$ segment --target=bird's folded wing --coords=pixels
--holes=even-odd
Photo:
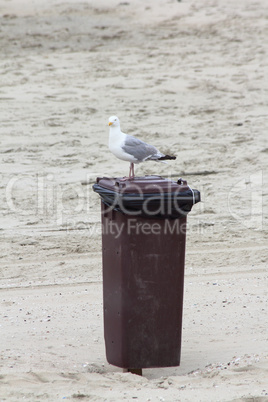
[[[127,153],[132,155],[138,161],[144,161],[150,159],[156,160],[160,157],[163,156],[155,147],[144,142],[132,136],[128,136],[125,141],[125,143],[122,148]]]

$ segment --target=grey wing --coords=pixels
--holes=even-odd
[[[144,142],[132,136],[128,136],[125,141],[125,143],[123,147],[122,147],[125,152],[134,156],[137,160],[138,161],[152,160],[156,160],[160,157],[163,156],[155,147]]]

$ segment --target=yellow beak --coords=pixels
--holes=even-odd
[[[109,122],[108,124],[110,127],[113,123],[114,122]]]

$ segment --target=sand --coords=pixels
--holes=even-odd
[[[0,130],[1,174],[0,198],[1,202],[0,349],[0,401],[86,400],[99,401],[137,400],[144,401],[268,401],[267,292],[267,164],[268,160],[267,129],[267,49],[267,1],[263,0],[234,2],[230,0],[178,1],[173,0],[123,1],[2,0],[0,6],[1,87],[0,92],[1,124]],[[128,163],[118,160],[108,152],[108,116],[119,115],[122,130],[155,145],[164,153],[175,153],[178,159],[168,165],[147,162],[137,166],[136,175],[157,174],[173,178],[184,177],[192,187],[201,191],[203,202],[194,207],[188,218],[182,352],[180,367],[143,370],[143,378],[107,364],[103,337],[100,202],[90,186],[97,176],[120,176],[128,174]]]

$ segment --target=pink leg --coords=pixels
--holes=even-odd
[[[134,163],[130,163],[129,180],[130,178],[134,178],[135,174],[134,173]]]
[[[134,178],[135,177],[134,170],[134,163],[132,163],[132,177]]]
[[[126,181],[130,179],[133,179],[135,177],[134,170],[134,163],[130,163],[129,177],[125,177],[120,179],[122,181]]]

